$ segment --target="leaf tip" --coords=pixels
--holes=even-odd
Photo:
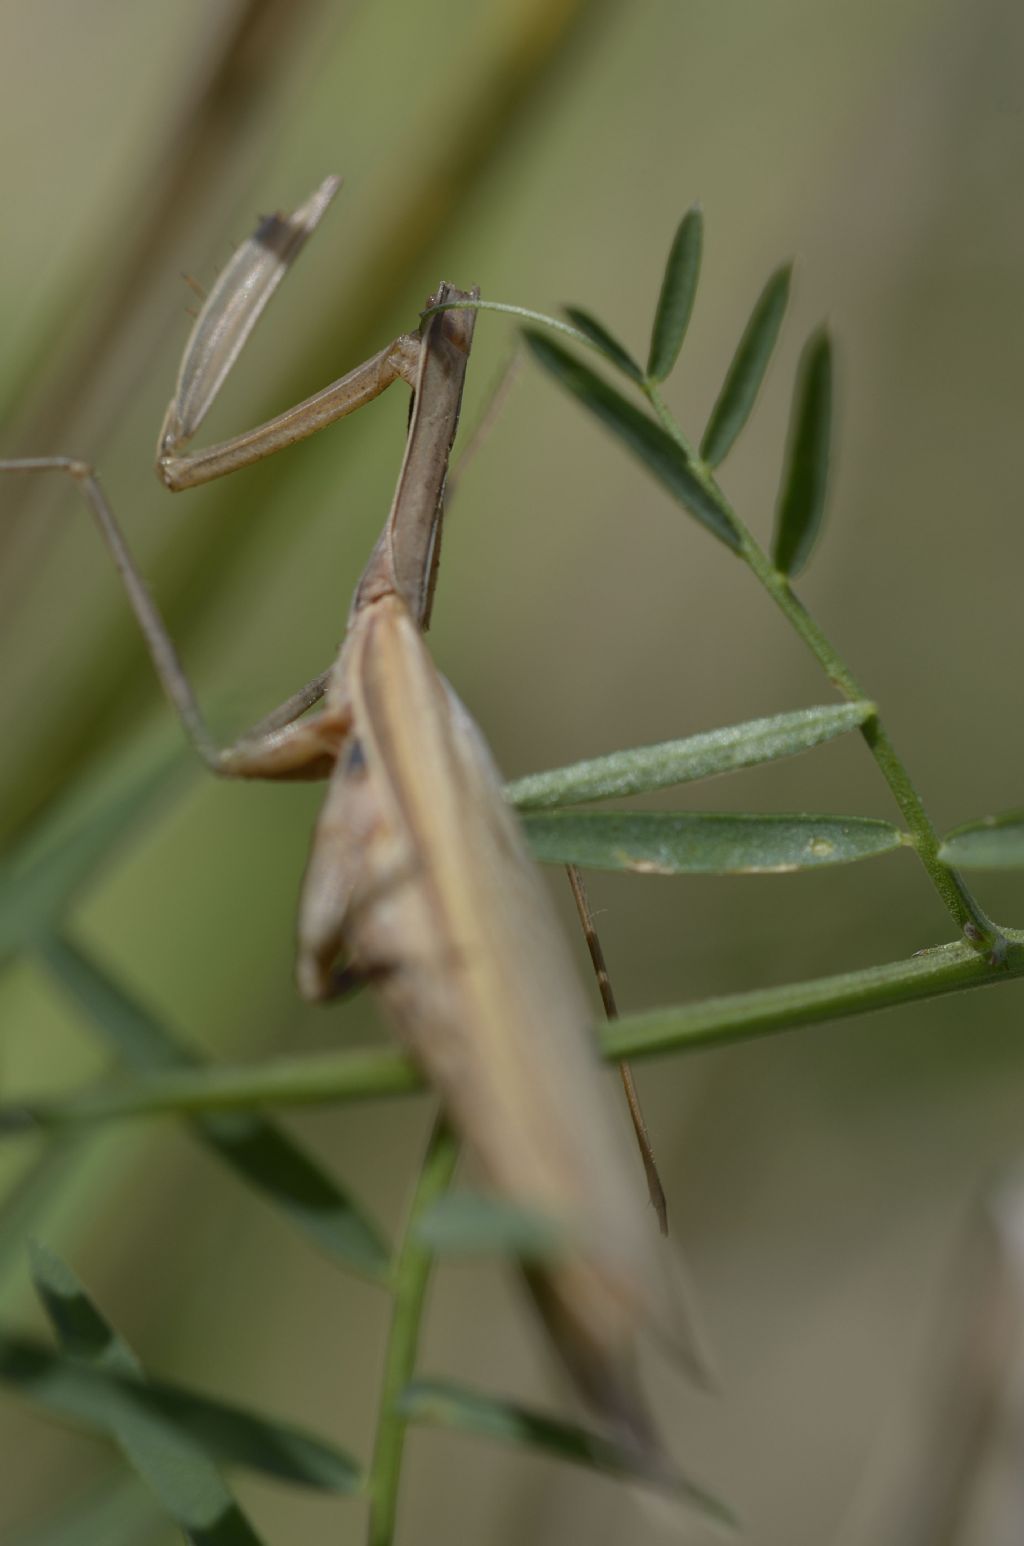
[[[683,216],[678,225],[665,266],[651,337],[646,376],[651,383],[663,382],[673,369],[679,355],[691,315],[700,273],[703,242],[703,212],[699,203],[693,203]]]
[[[31,1279],[36,1291],[41,1294],[49,1287],[55,1286],[60,1278],[67,1276],[67,1270],[59,1258],[37,1237],[33,1235],[26,1240],[26,1252]]]

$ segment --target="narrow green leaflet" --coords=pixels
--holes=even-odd
[[[832,404],[832,349],[828,334],[823,328],[811,336],[802,353],[795,390],[786,465],[777,508],[773,559],[779,571],[794,578],[804,568],[817,538],[825,511],[830,452]]]
[[[201,1444],[161,1413],[124,1404],[111,1421],[109,1434],[193,1546],[260,1546],[260,1539],[236,1503]],[[141,1368],[130,1348],[102,1316],[69,1268],[49,1251],[35,1245],[32,1255],[33,1276],[39,1295],[69,1358],[89,1370],[103,1371],[145,1388]]]
[[[536,359],[627,445],[630,450],[690,513],[735,552],[741,547],[741,539],[721,494],[711,483],[702,482],[691,467],[685,452],[655,420],[638,408],[559,345],[537,331],[525,330],[525,338]]]
[[[693,206],[684,216],[677,230],[665,268],[652,332],[647,375],[654,382],[664,381],[675,366],[691,316],[699,277],[703,240],[703,216],[699,206]]]
[[[544,863],[574,863],[586,868],[635,871],[644,874],[768,874],[810,869],[868,858],[896,849],[909,841],[899,829],[886,822],[866,818],[804,815],[731,815],[667,812],[578,812],[560,811],[525,812],[522,818],[533,856]]]
[[[17,848],[0,858],[0,962],[26,946],[60,922],[81,890],[116,853],[117,846],[172,787],[175,776],[182,777],[187,765],[177,741],[171,751],[163,738],[158,747],[132,759],[125,771],[105,775],[98,795],[75,795],[60,803]]]
[[[566,306],[564,310],[576,328],[587,337],[597,350],[634,382],[641,383],[644,379],[642,369],[629,353],[597,319],[581,308]]]
[[[876,711],[875,705],[866,700],[804,709],[751,721],[678,740],[618,752],[560,768],[529,775],[506,786],[506,798],[522,811],[639,794],[719,775],[804,752],[864,724]]]
[[[611,1474],[648,1480],[673,1492],[681,1502],[731,1529],[736,1527],[735,1517],[727,1507],[711,1494],[673,1471],[645,1472],[638,1464],[638,1456],[613,1441],[573,1423],[563,1421],[512,1402],[497,1399],[447,1380],[417,1379],[409,1383],[400,1397],[400,1410],[409,1421],[463,1431],[544,1451],[558,1458]]]
[[[259,1190],[321,1249],[342,1265],[378,1282],[386,1278],[391,1256],[381,1236],[360,1207],[313,1157],[283,1130],[258,1113],[240,1113],[199,1117],[194,1124],[199,1138],[244,1181]],[[66,936],[54,936],[39,942],[39,956],[65,992],[88,1014],[97,1032],[112,1046],[123,1063],[136,1073],[202,1067],[195,1052],[135,1001]]]
[[[701,458],[710,466],[716,467],[723,461],[747,422],[768,368],[788,302],[792,265],[787,263],[772,275],[758,299],[732,360],[709,419],[700,447]]]
[[[1024,809],[1017,809],[997,815],[989,816],[962,826],[949,833],[942,844],[939,856],[944,863],[963,869],[995,869],[1024,867]]]
[[[290,1424],[210,1398],[165,1381],[148,1378],[145,1383],[96,1369],[29,1337],[0,1333],[0,1381],[37,1407],[60,1420],[109,1437],[122,1425],[144,1415],[162,1420],[187,1437],[208,1456],[222,1464],[242,1466],[278,1480],[332,1494],[352,1495],[361,1487],[361,1471],[353,1459],[330,1444]]]
[[[567,1225],[538,1210],[519,1207],[504,1200],[466,1191],[452,1191],[439,1198],[415,1222],[414,1233],[419,1242],[436,1254],[459,1256],[504,1253],[526,1260],[547,1260],[564,1253],[570,1244]]]
[[[223,1482],[216,1469],[196,1447],[176,1433],[172,1426],[148,1416],[117,1431],[116,1440],[126,1459],[145,1482],[167,1514],[182,1531],[184,1538],[194,1546],[263,1546],[263,1542]]]

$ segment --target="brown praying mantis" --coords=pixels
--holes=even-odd
[[[353,598],[346,633],[335,663],[228,748],[215,745],[171,641],[91,466],[68,457],[0,461],[2,473],[64,471],[82,491],[124,581],[159,678],[199,755],[216,774],[238,778],[327,779],[327,792],[315,830],[299,906],[297,982],[304,997],[326,1000],[353,978],[371,982],[494,1194],[564,1225],[565,1249],[529,1268],[529,1282],[549,1331],[579,1390],[640,1455],[657,1450],[633,1371],[634,1340],[644,1327],[660,1330],[692,1369],[701,1363],[675,1278],[634,1194],[629,1163],[589,1037],[589,1008],[547,892],[532,863],[481,733],[434,665],[424,643],[436,579],[445,484],[474,329],[476,293],[440,285],[416,334],[406,334],[320,392],[267,423],[205,451],[187,450],[266,303],[336,193],[339,180],[330,177],[291,215],[266,219],[224,269],[192,328],[158,446],[158,473],[170,490],[194,486],[266,456],[344,417],[402,378],[413,390],[404,455],[389,516]]]

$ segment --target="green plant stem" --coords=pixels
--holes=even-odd
[[[710,470],[701,458],[697,449],[691,443],[669,409],[657,384],[645,379],[641,387],[662,426],[684,452],[694,472],[706,488],[713,489],[717,498],[722,499],[721,491],[717,488]],[[730,506],[727,507],[738,529],[745,530]]]
[[[424,309],[420,314],[423,319],[439,312],[453,310],[489,311],[514,316],[523,321],[533,321],[571,338],[577,343],[596,350],[594,342],[583,332],[571,324],[532,309],[513,304],[468,297],[456,301],[446,302]]]
[[[922,863],[945,906],[973,946],[989,953],[997,965],[1004,957],[1007,944],[1004,935],[984,911],[961,876],[938,859],[941,840],[904,765],[876,713],[861,726],[861,732],[894,797],[909,830]],[[647,380],[642,387],[663,427],[685,453],[698,480],[724,504],[740,536],[740,555],[820,664],[832,683],[849,701],[865,700],[868,696],[827,637],[792,590],[787,577],[781,573],[725,499],[712,474],[674,420],[656,384]]]
[[[798,1028],[898,1006],[1024,976],[1024,931],[1010,931],[1005,961],[995,965],[962,940],[925,950],[903,960],[794,984],[707,999],[695,1004],[648,1011],[621,1019],[602,1039],[602,1054],[607,1058],[639,1058],[671,1052],[677,1054],[717,1048]]]
[[[400,1410],[399,1399],[413,1375],[433,1255],[417,1240],[416,1220],[448,1190],[458,1155],[458,1143],[442,1117],[437,1118],[426,1150],[394,1268],[394,1303],[382,1382],[374,1456],[367,1483],[370,1501],[369,1546],[390,1546],[394,1538],[400,1477],[408,1418]]]
[[[1005,958],[1007,939],[981,906],[960,874],[938,859],[941,840],[906,769],[876,714],[862,725],[861,732],[894,797],[913,838],[915,848],[934,887],[955,922],[974,948],[988,954],[996,966]],[[672,415],[656,382],[648,378],[639,383],[663,429],[682,449],[695,476],[728,512],[740,539],[739,554],[822,666],[835,687],[851,702],[869,697],[828,639],[793,592],[787,578],[776,567],[729,504],[708,467]],[[601,354],[593,339],[559,319],[508,303],[479,301],[451,303],[435,310],[462,306],[503,312],[542,324]]]
[[[1007,931],[1008,951],[1002,963],[996,966],[960,940],[894,962],[803,982],[744,992],[625,1017],[597,1031],[602,1055],[607,1060],[698,1051],[831,1020],[1024,977],[1024,931]],[[270,1060],[258,1065],[178,1071],[100,1087],[70,1097],[26,1097],[0,1106],[0,1134],[116,1119],[210,1111],[331,1104],[415,1093],[424,1086],[408,1057],[397,1050],[381,1049]]]

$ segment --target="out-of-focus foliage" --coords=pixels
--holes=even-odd
[[[767,542],[800,340],[825,312],[840,348],[839,465],[807,595],[883,709],[943,831],[973,811],[1017,808],[1024,730],[1013,708],[1021,542],[1016,391],[1024,334],[1017,298],[1024,213],[1008,192],[1023,150],[1018,77],[1024,22],[1009,0],[887,4],[526,4],[294,3],[85,7],[6,3],[6,227],[0,270],[5,455],[65,451],[97,462],[219,727],[237,729],[328,661],[393,483],[405,407],[397,398],[226,484],[170,502],[148,469],[192,304],[181,271],[206,286],[259,210],[292,205],[334,168],[347,178],[338,206],[275,303],[209,429],[214,438],[288,405],[410,325],[439,275],[548,311],[578,300],[640,359],[678,213],[699,197],[708,217],[701,296],[666,396],[683,424],[705,424],[763,278],[787,251],[800,253],[787,332],[722,479],[733,505]],[[658,1397],[695,1473],[711,1478],[765,1545],[836,1538],[861,1487],[873,1486],[879,1412],[919,1386],[932,1295],[939,1295],[967,1198],[1018,1151],[1021,1062],[1014,986],[640,1073],[673,1212],[712,1321],[726,1398],[712,1406],[660,1382]],[[712,542],[595,426],[531,370],[465,477],[451,517],[430,644],[511,776],[820,702],[821,681],[723,546]],[[36,1225],[88,1279],[146,1362],[331,1434],[345,1451],[367,1453],[384,1304],[334,1271],[195,1147],[163,1128],[82,1143]],[[319,1014],[296,1005],[290,982],[291,917],[317,791],[196,783],[141,831],[74,915],[75,936],[178,1034],[212,1054],[324,1048],[378,1034],[362,1000]],[[101,752],[123,750],[166,712],[103,554],[65,482],[0,488],[1,832],[14,845]],[[593,886],[620,1002],[630,1009],[893,959],[948,937],[948,925],[912,864],[892,861],[783,880],[602,878]],[[558,1540],[638,1538],[636,1503],[613,1485],[509,1451],[424,1432],[411,1447],[402,1539]],[[440,1274],[428,1329],[426,1365],[549,1406],[563,1394],[525,1314],[496,1270],[467,1265]],[[421,1134],[405,1102],[303,1118],[300,1140],[389,1224],[396,1221]],[[66,1000],[25,964],[0,983],[5,1093],[79,1081],[105,1066]],[[694,794],[693,808],[893,811],[866,755],[853,739]],[[108,1465],[106,1454],[58,1433],[3,1400],[4,1538]],[[359,1509],[241,1482],[238,1493],[266,1539],[360,1540]],[[466,412],[471,423],[504,359],[512,329],[481,316]],[[1020,878],[981,876],[995,913],[1019,922]],[[26,1270],[6,1276],[5,1318],[33,1332]],[[26,1146],[0,1155],[9,1185],[34,1161]]]

